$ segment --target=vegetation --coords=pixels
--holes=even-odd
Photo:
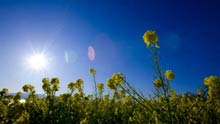
[[[0,92],[0,123],[7,124],[15,123],[18,124],[26,124],[28,123],[33,124],[93,124],[187,124],[216,124],[220,122],[220,77],[214,76],[209,76],[204,79],[204,86],[198,89],[197,94],[184,94],[178,95],[176,91],[171,88],[170,83],[175,77],[173,70],[162,70],[159,62],[158,55],[159,46],[158,41],[159,39],[155,31],[149,30],[142,36],[147,47],[151,52],[153,56],[155,69],[156,70],[155,79],[153,83],[155,87],[154,95],[150,97],[146,97],[142,93],[137,91],[126,79],[122,73],[115,73],[107,80],[106,85],[110,93],[105,94],[104,90],[106,90],[103,83],[96,83],[96,71],[93,67],[89,71],[94,80],[95,90],[95,94],[85,94],[84,89],[84,83],[83,79],[79,79],[74,82],[70,82],[68,85],[69,92],[64,94],[56,95],[56,93],[59,89],[59,79],[55,77],[51,79],[45,77],[42,81],[42,87],[45,93],[45,97],[41,98],[37,96],[33,85],[29,84],[22,86],[23,91],[29,93],[29,96],[25,102],[20,102],[21,98],[21,92],[18,92],[15,96],[7,95],[8,89],[3,88]]]

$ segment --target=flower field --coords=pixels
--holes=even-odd
[[[22,87],[23,91],[29,93],[29,96],[25,102],[20,102],[21,98],[21,92],[18,92],[15,96],[6,94],[10,91],[5,88],[0,91],[0,123],[5,124],[65,124],[216,124],[220,123],[220,76],[209,76],[204,78],[204,85],[198,88],[197,94],[178,94],[171,86],[172,81],[175,80],[175,73],[171,70],[162,70],[161,67],[158,55],[158,51],[160,50],[159,39],[155,31],[149,30],[144,33],[143,38],[147,48],[151,51],[153,58],[154,66],[156,70],[155,77],[153,82],[155,89],[152,96],[145,96],[127,81],[125,76],[121,73],[115,73],[105,81],[107,83],[96,83],[96,74],[99,71],[92,67],[88,72],[94,80],[95,92],[94,94],[86,94],[84,90],[84,83],[83,79],[78,79],[74,82],[69,82],[67,86],[69,90],[69,92],[57,95],[56,92],[60,90],[59,83],[60,83],[59,78],[42,78],[42,88],[45,94],[45,97],[41,98],[37,96],[33,85],[27,84]],[[107,93],[103,91],[110,91]]]

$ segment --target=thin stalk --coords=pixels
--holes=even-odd
[[[146,106],[146,105],[139,101],[140,100],[135,97],[134,98],[134,94],[133,96],[130,92],[127,92],[129,95],[130,96],[134,99],[135,99],[135,101],[139,103],[141,105],[146,108],[151,112],[152,112],[151,108]],[[127,90],[125,88],[120,85],[120,86],[123,90]]]
[[[168,111],[170,123],[172,124],[173,122],[172,123],[171,113],[169,101],[168,94],[169,91],[168,90],[169,86],[168,85],[167,87],[168,83],[165,88],[165,82],[164,82],[160,67],[159,60],[158,56],[157,55],[156,48],[152,47],[154,48],[151,50],[153,50],[154,60],[156,68],[156,70],[159,75],[158,75],[160,79],[161,80],[163,85],[162,84],[162,88],[164,92],[164,96],[166,100],[166,102],[168,106]]]
[[[95,98],[97,98],[97,85],[95,75],[93,75],[93,79],[95,87]]]
[[[124,81],[128,86],[130,90],[131,89],[133,92],[135,94],[140,98],[145,101],[145,99],[132,87],[128,82]]]
[[[95,75],[93,73],[93,79],[95,87],[95,107],[97,111],[98,109],[97,96],[97,85]],[[97,122],[97,114],[95,114],[95,119]]]
[[[128,82],[125,81],[126,84],[130,86],[128,87],[133,91],[133,94],[129,92],[127,92],[129,95],[130,96],[137,102],[144,107],[148,109],[148,111],[153,112],[151,109],[152,109],[152,106],[148,105],[151,107],[147,107],[146,105],[139,101],[139,99],[138,99],[133,95],[135,94],[145,102],[147,101],[143,98],[141,97],[140,96],[132,87],[131,87]],[[123,90],[126,90],[123,86],[119,85]]]

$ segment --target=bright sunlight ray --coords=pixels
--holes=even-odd
[[[32,55],[27,59],[28,63],[32,69],[37,70],[42,70],[46,68],[48,63],[48,61],[44,54],[40,53],[42,54],[38,53],[36,53]]]

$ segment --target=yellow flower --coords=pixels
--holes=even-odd
[[[108,88],[112,89],[116,89],[116,86],[114,84],[114,80],[111,78],[110,77],[107,81],[107,84]]]
[[[95,75],[96,74],[96,70],[93,68],[92,67],[89,71],[89,72],[91,75]]]
[[[125,98],[124,96],[122,103],[125,105],[131,105],[132,104],[132,100],[131,96],[126,96]]]
[[[73,82],[70,82],[68,85],[68,87],[70,90],[74,90],[76,86],[77,85]]]
[[[174,79],[175,76],[173,71],[171,70],[167,70],[164,75],[165,75],[165,76],[167,80],[171,80]]]
[[[161,80],[159,79],[155,79],[154,82],[155,87],[159,88],[163,85]]]
[[[44,84],[49,84],[49,78],[43,78],[42,81]]]
[[[75,84],[76,84],[76,88],[80,88],[83,84],[85,82],[81,79],[78,79]]]
[[[104,84],[103,83],[99,83],[98,82],[97,87],[99,91],[103,91],[104,89]]]
[[[42,86],[42,87],[45,92],[49,92],[51,89],[50,88],[50,84],[48,83],[44,83]]]
[[[3,88],[1,92],[4,94],[8,93],[10,91],[6,88]]]
[[[30,84],[29,83],[29,88],[30,92],[36,92],[34,90],[34,86]]]
[[[145,32],[143,36],[143,39],[147,46],[147,47],[151,44],[149,43],[154,43],[158,42],[158,37],[155,31],[153,30],[149,30]]]
[[[124,83],[125,78],[123,74],[121,73],[116,73],[114,74],[113,74],[112,78],[114,81],[115,86],[117,87],[117,86],[122,84],[123,83]]]
[[[29,84],[27,84],[22,87],[22,88],[24,92],[28,92],[28,91],[32,92],[36,92],[34,90],[34,86]]]
[[[207,86],[211,86],[209,85],[216,83],[218,81],[218,77],[216,76],[208,76],[210,77],[206,77],[204,80],[204,84]]]
[[[113,98],[114,96],[115,99],[119,99],[120,97],[118,93],[119,92],[114,92]]]
[[[22,88],[24,92],[28,92],[29,86],[28,85],[24,85]]]
[[[59,84],[60,83],[59,78],[56,77],[51,79],[51,84],[56,85],[54,84]]]

